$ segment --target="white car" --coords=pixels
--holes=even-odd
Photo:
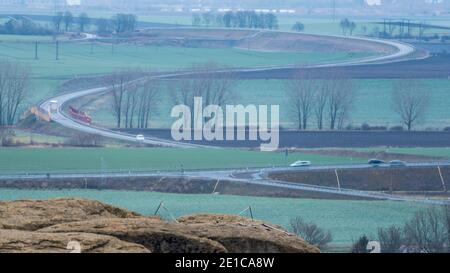
[[[313,164],[309,161],[298,161],[290,165],[290,167],[308,167],[312,165]]]
[[[144,141],[145,139],[144,135],[137,135],[136,138],[137,141]]]

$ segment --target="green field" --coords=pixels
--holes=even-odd
[[[56,45],[52,43],[43,43],[39,45],[39,60],[34,60],[34,43],[2,42],[0,46],[0,57],[20,61],[31,66],[36,77],[68,77],[78,75],[105,73],[126,67],[139,67],[149,69],[161,69],[161,70],[186,68],[195,63],[201,63],[214,62],[225,66],[242,67],[267,66],[273,65],[319,63],[344,60],[369,56],[370,54],[363,53],[359,54],[353,54],[342,52],[331,53],[311,52],[264,52],[240,49],[189,48],[175,47],[137,46],[125,44],[115,45],[113,50],[111,45],[98,44],[94,46],[93,54],[90,54],[91,44],[85,43],[61,43],[59,50],[59,61],[55,60]]]
[[[349,122],[354,126],[359,126],[366,122],[372,125],[391,127],[401,124],[397,114],[392,110],[391,97],[395,85],[395,81],[390,79],[369,79],[367,80],[355,80],[355,101],[349,117]],[[288,98],[286,94],[286,87],[288,82],[283,80],[245,80],[240,82],[234,87],[234,91],[238,96],[238,100],[231,102],[246,105],[251,104],[260,105],[273,104],[280,105],[280,122],[283,127],[291,128],[295,127],[295,118],[292,114]],[[441,129],[450,125],[450,112],[448,111],[450,104],[450,80],[446,79],[428,79],[423,81],[424,85],[428,88],[432,96],[429,109],[426,116],[417,127],[418,129],[439,128]],[[172,100],[166,95],[168,90],[164,89],[161,96],[161,101],[156,108],[156,112],[151,121],[153,127],[169,127],[175,119],[170,118],[170,112],[173,105]],[[110,126],[114,126],[114,120],[110,111],[110,103],[100,105],[95,104],[84,109],[93,117],[95,122]],[[311,129],[315,129],[314,124],[314,119],[310,121]]]
[[[182,165],[184,169],[210,169],[260,167],[281,166],[300,160],[309,160],[316,164],[322,164],[353,163],[364,162],[364,159],[326,156],[291,153],[285,161],[285,153],[251,151],[228,149],[186,149],[164,148],[56,148],[52,149],[28,148],[0,148],[0,172],[61,172],[68,171],[79,172],[83,171],[132,170],[146,170],[150,171],[161,170],[180,170]]]
[[[240,49],[163,47],[126,44],[115,45],[95,44],[91,53],[91,43],[75,43],[61,42],[59,46],[59,60],[56,60],[56,44],[44,40],[49,38],[47,37],[0,35],[0,59],[13,60],[31,68],[33,78],[32,85],[32,95],[28,103],[34,103],[54,93],[57,86],[66,80],[76,76],[102,74],[109,73],[120,69],[135,68],[158,70],[175,70],[189,67],[195,64],[211,62],[230,67],[249,67],[291,64],[305,64],[331,62],[366,57],[372,53],[353,53],[337,52],[331,53],[309,52],[265,52]],[[33,39],[41,40],[38,47],[38,60],[35,60],[35,47]]]
[[[249,206],[252,206],[255,218],[281,225],[288,229],[290,219],[300,216],[309,221],[313,221],[321,227],[331,230],[334,239],[332,244],[350,244],[362,235],[376,236],[377,228],[393,225],[401,225],[417,211],[427,207],[418,204],[381,201],[343,201],[271,198],[231,196],[211,195],[195,195],[142,192],[118,191],[75,190],[71,191],[19,190],[10,190],[0,189],[0,200],[37,199],[68,197],[81,197],[98,200],[135,211],[147,215],[153,214],[160,202],[164,201],[165,205],[175,217],[197,213],[216,213],[237,214]],[[162,217],[169,218],[169,214],[163,212]]]

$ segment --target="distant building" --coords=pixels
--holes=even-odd
[[[382,4],[382,0],[365,0],[365,3],[370,6],[380,6]]]

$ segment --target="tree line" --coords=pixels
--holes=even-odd
[[[345,35],[353,35],[353,33],[357,27],[357,24],[353,21],[352,21],[347,18],[345,18],[340,21],[339,25],[342,31],[342,34]]]
[[[322,72],[311,70],[301,70],[292,79],[287,81],[285,86],[288,110],[291,118],[295,122],[297,130],[343,130],[351,128],[351,115],[356,106],[356,92],[355,83],[338,70],[332,69]],[[142,72],[130,70],[126,70],[112,74],[106,78],[106,85],[110,87],[111,102],[117,128],[148,128],[150,124],[150,117],[160,99],[161,84],[156,81],[150,81],[138,84],[128,84],[132,80],[142,76]],[[220,66],[212,63],[193,66],[188,70],[193,76],[188,76],[172,81],[167,84],[169,100],[175,105],[182,104],[193,107],[194,97],[202,97],[204,105],[216,105],[223,106],[237,100],[237,95],[234,91],[237,81],[233,74],[219,73],[211,73],[217,70],[221,70]],[[397,115],[403,126],[410,131],[427,117],[431,96],[426,87],[418,80],[400,81],[394,83],[390,101],[392,110]],[[363,124],[361,129],[366,130],[369,125]]]
[[[291,80],[287,81],[286,87],[287,93],[287,103],[290,115],[295,121],[297,130],[305,130],[313,128],[320,130],[326,129],[326,125],[331,130],[341,130],[350,126],[350,117],[356,101],[355,85],[353,81],[338,71],[334,70],[325,71],[320,73],[312,70],[304,70],[297,73]],[[390,100],[390,106],[394,113],[396,113],[401,123],[410,131],[425,119],[428,113],[430,102],[432,97],[427,87],[419,80],[400,80],[394,83],[392,94]]]
[[[192,17],[192,26],[203,26],[207,27],[214,26],[218,27],[235,28],[244,28],[267,29],[278,29],[278,20],[277,16],[273,13],[258,13],[254,11],[239,11],[235,12],[229,11],[225,13],[211,13],[211,12],[200,14],[195,13]]]
[[[105,82],[110,89],[111,106],[112,112],[115,118],[117,128],[148,128],[150,124],[150,117],[153,112],[158,101],[158,95],[160,91],[160,85],[158,80],[148,80],[130,83],[131,82],[143,74],[139,71],[127,70],[114,73],[105,78]]]
[[[0,24],[0,34],[21,35],[49,35],[53,34],[53,31],[38,24],[37,24],[28,18],[23,16],[15,16],[7,20],[4,24]]]
[[[30,72],[28,68],[16,63],[0,60],[0,127],[13,125],[16,121],[28,94],[30,79]]]
[[[413,217],[402,226],[398,226],[394,225],[386,228],[379,228],[377,234],[376,240],[381,244],[381,252],[386,253],[450,253],[450,206],[444,206],[442,207],[435,207],[425,210],[416,212]],[[352,252],[357,253],[368,253],[367,246],[370,239],[365,235],[354,243]]]
[[[297,129],[302,130],[308,129],[311,121],[314,117],[315,123],[315,127],[319,130],[324,130],[327,123],[330,130],[343,129],[353,107],[355,96],[353,81],[339,75],[338,71],[326,71],[327,75],[325,80],[320,80],[316,79],[317,75],[313,72],[307,71],[300,72],[291,80],[287,82],[286,88],[288,93],[287,102],[290,107],[291,116],[295,117]]]
[[[126,70],[114,73],[105,78],[105,82],[110,89],[109,95],[112,112],[117,128],[149,128],[151,124],[150,119],[152,114],[156,112],[158,103],[161,101],[161,93],[162,85],[158,80],[151,79],[140,82],[132,81],[143,76],[143,73],[137,70]],[[193,108],[194,97],[202,97],[204,105],[208,105],[212,104],[222,106],[234,99],[233,87],[235,81],[230,77],[217,73],[209,73],[219,68],[219,66],[212,64],[194,65],[189,71],[196,76],[179,79],[170,82],[167,86],[170,90],[168,93],[171,101],[174,105],[181,104],[187,105]]]
[[[78,31],[83,32],[90,25],[91,21],[91,20],[88,15],[84,12],[78,15],[78,17],[76,17],[69,11],[65,11],[67,12],[57,12],[52,18],[52,22],[54,29],[55,33],[59,33],[64,30],[65,32],[72,30],[74,25],[76,24],[78,28],[77,29]]]
[[[376,235],[372,238],[364,235],[354,242],[351,251],[354,253],[367,253],[371,251],[368,247],[370,240],[376,240],[380,245],[382,253],[450,253],[450,206],[443,206],[441,207],[433,207],[425,210],[417,211],[412,218],[407,221],[401,226],[393,225],[389,227],[378,228]],[[325,249],[333,239],[331,232],[316,225],[315,223],[306,221],[300,217],[291,219],[290,230],[297,235],[309,243],[321,249]]]
[[[103,18],[93,20],[89,17],[87,13],[81,13],[77,18],[69,11],[65,12],[58,12],[52,17],[52,21],[54,32],[59,33],[63,31],[67,32],[73,30],[75,25],[77,26],[76,30],[80,32],[84,32],[90,25],[94,24],[96,26],[98,34],[104,34],[121,33],[132,32],[135,30],[137,22],[137,17],[133,14],[129,14],[119,13],[113,16],[109,19]]]

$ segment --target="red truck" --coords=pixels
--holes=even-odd
[[[92,118],[87,115],[86,113],[76,109],[74,107],[70,106],[69,107],[69,113],[71,117],[79,121],[86,123],[90,125],[92,122]]]

